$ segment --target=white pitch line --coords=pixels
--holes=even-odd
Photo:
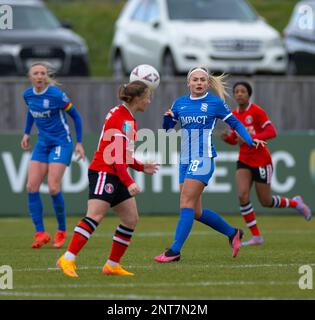
[[[51,297],[60,298],[67,298],[72,297],[70,298],[87,299],[116,299],[139,300],[160,300],[165,299],[165,296],[147,295],[125,294],[79,294],[73,293],[69,294],[61,293],[52,293],[48,292],[40,293],[41,292],[8,291],[0,292],[0,296],[9,297],[26,297],[47,298]],[[202,299],[204,298],[173,296],[167,296],[167,299],[178,300],[183,299],[187,300],[198,299]]]
[[[221,268],[233,269],[246,268],[278,268],[299,267],[303,265],[315,266],[315,263],[310,263],[304,262],[302,263],[293,263],[283,264],[279,263],[273,264],[252,264],[230,265],[213,265],[207,264],[199,267],[203,269],[216,268],[214,269]],[[54,267],[50,267],[48,268],[27,268],[13,269],[14,272],[24,272],[45,271],[57,271],[61,269]],[[126,268],[135,269],[144,269],[151,270],[159,265],[150,266],[150,265],[146,266],[134,265],[126,265]],[[91,269],[101,270],[103,266],[79,266],[77,270],[93,270]],[[181,264],[180,268],[184,269],[185,268],[191,268],[191,265],[187,265]],[[194,266],[197,268],[199,266]]]
[[[169,283],[107,283],[94,285],[90,284],[68,284],[46,285],[41,285],[19,286],[15,289],[50,289],[85,288],[103,288],[105,289],[110,287],[125,288],[157,288],[180,287],[203,287],[226,286],[257,286],[255,285],[272,286],[294,285],[298,286],[298,281],[203,281],[201,282],[191,282]]]
[[[315,235],[315,230],[306,230],[298,229],[296,230],[272,230],[268,231],[268,229],[265,233],[265,237],[269,235],[291,235],[289,234],[296,235]],[[163,231],[154,231],[150,232],[135,232],[134,237],[140,237],[138,238],[147,237],[160,237],[173,236],[175,232],[171,231],[167,232]],[[189,236],[216,236],[219,234],[210,228],[209,231],[192,231]],[[98,231],[91,236],[93,237],[99,238],[106,237],[110,237],[114,234],[111,232],[106,232]],[[27,236],[30,233],[22,233],[24,234],[19,233],[19,235]],[[72,232],[68,232],[68,236],[71,237],[73,233]],[[12,234],[11,233],[10,237],[14,237],[16,235]]]
[[[71,295],[63,293],[44,292],[42,293],[38,292],[20,291],[0,291],[0,297],[22,297],[31,298],[29,297],[38,298],[62,298],[66,299],[70,298],[85,299],[97,299],[110,300],[114,299],[139,300],[166,300],[164,299],[173,300],[277,300],[281,299],[290,300],[295,300],[295,298],[288,298],[270,297],[253,297],[239,296],[241,297],[233,296],[221,296],[195,297],[172,296],[146,295],[124,294],[81,294],[71,293]],[[306,300],[314,300],[311,298],[303,298]]]
[[[300,235],[312,234],[315,235],[315,230],[282,230],[276,231],[266,231],[265,236],[272,235],[285,235],[289,234]],[[134,237],[154,237],[173,236],[175,232],[164,232],[154,231],[152,232],[136,232],[134,233]],[[216,231],[215,233],[212,229],[208,231],[192,231],[189,236],[217,236],[218,234]],[[92,237],[105,237],[112,236],[112,233],[106,232],[103,233],[100,232],[93,234]],[[68,234],[71,236],[71,233]]]

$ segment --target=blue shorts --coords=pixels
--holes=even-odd
[[[73,150],[73,144],[71,143],[59,146],[47,146],[37,143],[35,146],[32,156],[31,160],[40,161],[38,162],[47,163],[62,163],[66,165],[67,166],[69,166],[71,162]]]
[[[179,183],[182,184],[186,178],[193,179],[195,179],[201,181],[206,185],[208,185],[208,183],[213,174],[215,167],[215,163],[213,158],[202,158],[195,160],[191,160],[189,164],[180,164],[179,167]]]

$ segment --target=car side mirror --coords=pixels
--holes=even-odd
[[[151,22],[152,28],[157,29],[160,27],[160,21],[158,20],[154,20]]]
[[[61,22],[62,27],[66,29],[72,29],[72,24],[71,23],[67,21],[62,21],[64,22]]]

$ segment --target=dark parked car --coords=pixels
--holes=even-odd
[[[77,34],[62,25],[41,1],[29,0],[0,0],[0,5],[8,5],[12,8],[13,16],[13,28],[10,30],[0,30],[0,76],[14,76],[25,75],[28,68],[33,62],[41,60],[49,62],[55,70],[58,76],[89,76],[88,50],[84,40]]]
[[[288,74],[297,75],[315,75],[315,1],[307,0],[309,1],[301,1],[296,4],[289,22],[284,31],[285,39],[285,44],[289,57],[288,70]]]

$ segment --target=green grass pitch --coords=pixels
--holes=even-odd
[[[1,256],[0,265],[10,265],[13,269],[13,290],[0,290],[0,299],[104,299],[108,300],[123,299],[194,299],[315,299],[315,289],[301,290],[298,285],[299,277],[299,267],[308,264],[315,270],[315,236],[314,221],[306,222],[300,216],[259,216],[258,221],[265,238],[265,245],[258,247],[242,247],[238,257],[234,259],[231,256],[231,250],[225,237],[195,221],[192,232],[182,251],[182,258],[180,262],[162,265],[154,262],[153,257],[158,254],[171,243],[177,220],[177,216],[141,217],[131,244],[122,262],[123,266],[135,273],[135,277],[110,277],[102,275],[101,269],[109,253],[113,231],[118,222],[117,218],[110,216],[103,221],[77,259],[79,278],[67,278],[55,266],[55,262],[65,249],[54,249],[47,245],[38,250],[31,249],[33,230],[30,218],[0,218],[0,240]],[[45,217],[47,231],[53,234],[57,226],[54,217]],[[225,218],[234,225],[245,226],[240,216],[226,216]],[[80,217],[70,217],[68,221],[68,229],[71,233]],[[245,227],[245,239],[250,236]]]

